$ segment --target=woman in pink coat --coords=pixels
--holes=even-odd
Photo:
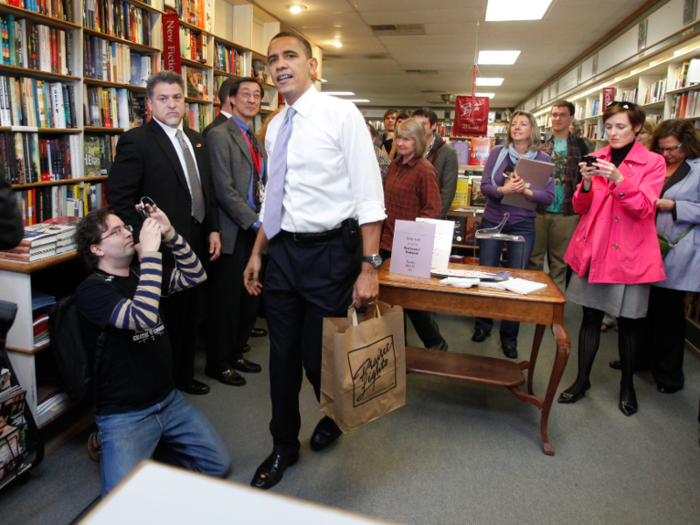
[[[637,347],[641,344],[642,327],[647,311],[650,283],[666,279],[655,224],[655,204],[660,195],[665,177],[665,163],[663,157],[649,151],[635,140],[645,121],[645,112],[631,102],[614,102],[605,109],[603,120],[610,146],[593,154],[598,160],[591,166],[581,163],[582,181],[573,197],[573,209],[582,216],[565,256],[574,272],[567,293],[567,299],[583,306],[583,319],[579,334],[578,376],[574,384],[560,395],[559,403],[573,403],[581,399],[590,387],[589,376],[599,346],[601,322],[606,311],[619,318],[619,350],[622,369],[619,408],[627,417],[637,412],[637,403],[633,383],[634,358]]]

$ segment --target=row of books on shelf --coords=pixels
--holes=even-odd
[[[638,91],[635,87],[634,89],[628,88],[618,88],[616,92],[616,96],[615,100],[632,102],[636,104]]]
[[[205,71],[193,67],[181,66],[181,73],[186,85],[186,96],[203,100],[208,100],[208,95],[213,91],[208,87],[209,83],[209,79]]]
[[[211,3],[214,0],[164,0],[164,10],[167,12],[173,12],[178,13],[179,18],[184,21],[211,33],[212,32]]]
[[[590,139],[593,140],[597,140],[599,139],[598,134],[598,125],[596,124],[592,124],[585,127],[585,137]]]
[[[12,249],[0,251],[0,259],[28,263],[66,254],[76,251],[76,245],[75,234],[80,218],[71,216],[58,216],[50,219],[45,222],[26,225],[24,237],[19,246]],[[55,297],[44,294],[32,288],[32,304],[34,336],[34,347],[36,348],[48,342],[48,318],[47,314],[50,307],[56,303]]]
[[[79,178],[81,173],[80,136],[74,134],[51,138],[40,138],[37,133],[17,133],[5,131],[0,134],[0,169],[11,184],[26,184]]]
[[[94,136],[86,135],[84,139],[85,177],[106,176],[109,174],[113,162],[116,155],[116,148],[119,135],[98,135]]]
[[[690,86],[700,81],[700,59],[691,59],[693,60],[683,62],[681,66],[674,69],[674,81],[672,85],[672,90],[682,89]]]
[[[642,92],[641,104],[649,104],[658,102],[663,101],[666,90],[667,79],[663,79],[656,82],[645,88],[643,94]]]
[[[73,33],[40,24],[36,24],[26,19],[16,20],[15,15],[2,15],[0,19],[0,23],[2,47],[2,64],[37,70],[44,72],[68,75],[72,75],[73,69],[72,65]]]
[[[209,106],[195,103],[186,103],[186,116],[187,120],[186,123],[190,129],[201,133],[212,120],[209,116],[211,112]]]
[[[8,5],[25,9],[61,20],[72,22],[74,20],[73,7],[73,0],[7,0]]]
[[[83,0],[83,24],[86,28],[130,41],[137,44],[152,46],[152,32],[151,19],[147,11],[130,3],[117,0]]]
[[[472,214],[467,216],[460,214],[451,214],[448,212],[446,219],[455,223],[453,235],[453,244],[465,246],[478,246],[475,234],[477,230],[481,229],[481,224],[483,217],[483,210],[472,210]],[[455,262],[464,263],[463,259],[453,261],[451,257],[450,262]]]
[[[208,59],[208,53],[207,38],[206,36],[191,30],[187,27],[180,25],[179,32],[180,52],[182,57],[191,60],[206,63]]]
[[[74,110],[75,104],[75,97],[74,86],[57,82],[52,83],[31,78],[22,77],[18,78],[4,76],[0,78],[0,126],[25,126],[43,128],[77,128],[77,122]]]
[[[145,55],[134,51],[127,45],[109,41],[98,37],[85,35],[83,52],[84,76],[95,79],[106,81],[134,85],[132,86],[146,87],[147,81],[150,75],[158,71],[158,61],[154,55]]]
[[[26,396],[26,391],[18,385],[12,386],[10,373],[9,369],[0,369],[0,480],[6,479],[23,467],[23,460],[27,453],[27,437],[28,429],[24,415]]]
[[[671,118],[687,118],[699,116],[698,107],[700,99],[700,91],[689,91],[691,92],[674,95],[671,101]]]
[[[485,166],[487,160],[495,143],[494,137],[471,137],[467,140],[456,140],[450,143],[457,151],[460,165]]]
[[[103,183],[99,182],[94,184],[85,182],[74,184],[68,184],[48,186],[42,186],[25,190],[18,190],[14,192],[16,199],[21,210],[24,223],[28,226],[40,224],[45,221],[59,217],[83,217],[92,211],[106,205]],[[0,252],[0,256],[4,256],[5,252]]]
[[[236,76],[245,77],[250,75],[246,74],[249,70],[248,65],[248,54],[235,48],[228,47],[220,43],[215,43],[216,49],[214,68]]]
[[[485,207],[488,198],[484,196],[480,189],[481,183],[481,174],[472,172],[468,174],[459,174],[455,196],[452,205],[453,208],[470,206],[475,207]]]
[[[84,87],[84,99],[85,121],[87,126],[129,129],[139,126],[145,121],[147,112],[146,95],[135,93],[126,88]]]

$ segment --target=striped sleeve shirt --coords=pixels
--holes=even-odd
[[[115,308],[110,319],[110,325],[122,329],[141,331],[154,328],[160,319],[158,314],[162,285],[162,254],[158,252],[142,252],[141,257],[139,284],[134,295],[133,299],[122,299]],[[172,229],[170,233],[165,237],[164,241],[171,250],[175,259],[176,267],[171,274],[167,290],[169,294],[194,286],[206,280],[207,276],[199,260],[187,243],[181,236]]]

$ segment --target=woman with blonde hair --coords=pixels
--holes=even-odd
[[[504,233],[523,236],[527,242],[507,242],[508,253],[507,267],[515,269],[526,269],[535,243],[535,223],[536,211],[500,203],[503,197],[510,194],[521,194],[529,201],[537,205],[548,206],[552,204],[555,195],[554,182],[551,177],[543,190],[532,190],[527,188],[524,180],[518,176],[515,167],[521,158],[549,162],[550,156],[540,151],[540,132],[535,119],[531,113],[518,111],[513,114],[504,146],[494,148],[490,154],[483,172],[481,188],[482,193],[489,198],[485,209],[481,228],[491,228],[497,226],[508,212],[509,218],[502,231]],[[501,345],[505,356],[513,359],[517,358],[517,338],[519,330],[519,322],[502,320],[500,324]],[[480,239],[480,265],[495,267],[499,265],[504,242],[493,239]],[[475,330],[471,341],[482,342],[490,334],[494,323],[492,319],[476,317]]]
[[[440,219],[441,209],[441,197],[438,186],[436,170],[423,155],[427,147],[427,139],[423,124],[416,119],[410,118],[396,125],[394,144],[397,151],[397,157],[391,164],[384,180],[384,190],[386,218],[380,245],[380,254],[385,259],[391,257],[395,220],[414,221],[417,217]],[[405,310],[421,340],[428,349],[447,350],[448,344],[441,335],[436,321],[430,312]]]

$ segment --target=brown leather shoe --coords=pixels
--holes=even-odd
[[[212,378],[224,384],[231,386],[244,386],[246,383],[246,379],[244,378],[233,369],[229,367],[229,369],[216,373],[210,374],[206,373],[207,376]]]

